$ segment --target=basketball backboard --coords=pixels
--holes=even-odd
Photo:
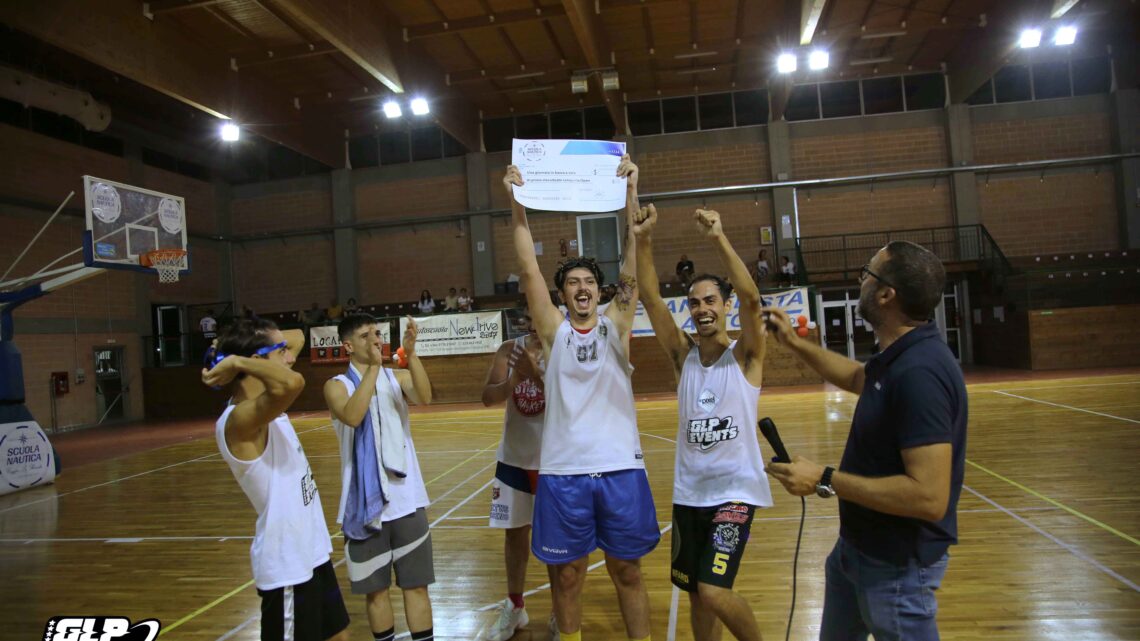
[[[86,228],[83,242],[84,262],[87,266],[158,273],[154,267],[140,264],[140,255],[159,249],[187,249],[186,212],[184,198],[90,176],[83,176],[84,188]],[[182,259],[180,274],[189,273],[189,254]]]

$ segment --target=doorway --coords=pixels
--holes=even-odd
[[[841,300],[822,301],[823,314],[822,339],[826,348],[849,358],[863,362],[870,358],[876,351],[876,340],[872,328],[858,314],[857,292],[854,292],[854,299],[845,291]]]
[[[581,256],[594,258],[605,276],[605,283],[617,283],[620,270],[620,261],[621,251],[620,232],[617,215],[609,212],[609,214],[585,215],[577,217],[578,239]]]
[[[184,326],[184,316],[182,307],[175,305],[153,305],[155,346],[158,367],[168,367],[186,365],[186,344]]]
[[[94,352],[96,412],[98,425],[108,421],[114,422],[125,418],[125,390],[123,382],[123,347],[95,347]]]

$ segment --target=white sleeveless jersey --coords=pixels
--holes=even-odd
[[[542,439],[540,473],[566,475],[606,472],[627,469],[645,469],[636,420],[630,376],[633,370],[614,324],[608,317],[599,313],[597,325],[585,334],[578,333],[565,318],[558,328],[552,345],[545,379],[547,407]]]
[[[225,425],[236,405],[229,405],[216,422],[216,439],[220,453],[258,514],[251,552],[253,575],[257,589],[268,590],[304,583],[312,577],[313,569],[329,560],[332,547],[317,488],[302,446],[288,417],[284,413],[269,423],[265,450],[258,458],[250,461],[239,460],[229,451],[225,438]]]
[[[497,460],[505,464],[528,470],[539,470],[539,464],[546,403],[543,389],[535,382],[528,379],[516,385],[506,403],[503,432],[497,453]],[[525,349],[526,335],[514,340],[518,347]],[[512,373],[508,369],[508,377]]]
[[[385,385],[391,390],[400,416],[405,437],[405,477],[399,478],[387,471],[388,483],[385,497],[387,501],[380,516],[381,523],[385,523],[415,512],[418,508],[430,506],[430,502],[423,479],[411,433],[407,402],[398,381],[390,368],[381,368],[382,379],[378,378],[378,387]],[[338,439],[341,464],[341,495],[338,507],[337,524],[343,523],[353,470],[353,431],[357,428],[345,424],[333,417],[332,422]],[[357,388],[349,378],[342,374],[333,378],[345,385],[347,394],[350,398]],[[377,403],[375,395],[370,402]]]
[[[757,436],[757,410],[760,388],[752,386],[745,377],[733,353],[735,340],[711,367],[702,367],[698,348],[694,346],[687,354],[678,388],[679,426],[677,441],[673,503],[695,507],[709,507],[732,501],[738,501],[769,508],[773,503]]]

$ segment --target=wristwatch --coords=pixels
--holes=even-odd
[[[836,496],[836,492],[831,485],[831,481],[834,470],[835,469],[829,466],[824,469],[822,477],[817,483],[815,487],[816,494],[821,498],[830,498]]]

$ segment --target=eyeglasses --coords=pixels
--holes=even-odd
[[[859,282],[860,284],[864,282],[868,276],[873,277],[885,285],[897,289],[896,286],[879,275],[870,270],[869,263],[862,266],[860,271]]]

